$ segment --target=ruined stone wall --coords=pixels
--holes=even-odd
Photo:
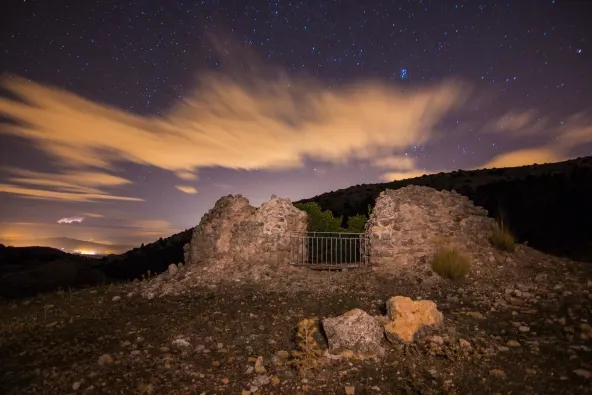
[[[185,246],[185,263],[192,264],[233,264],[236,269],[240,271],[241,266],[262,263],[287,264],[289,259],[290,245],[294,240],[289,237],[289,233],[305,232],[307,228],[307,217],[306,213],[296,208],[289,199],[284,199],[273,195],[269,201],[256,208],[250,205],[247,199],[239,195],[229,195],[218,200],[213,208],[206,214],[202,218],[199,225],[195,228],[191,242]]]
[[[488,233],[493,223],[493,219],[487,217],[487,210],[477,207],[467,198],[453,191],[439,191],[428,187],[411,185],[397,190],[386,190],[377,198],[375,206],[365,228],[369,241],[370,258],[373,265],[392,265],[404,268],[426,262],[433,253],[443,244],[454,245],[467,252],[478,249],[487,244]]]

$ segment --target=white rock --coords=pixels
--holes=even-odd
[[[182,338],[180,338],[173,341],[172,344],[178,347],[186,347],[190,346],[190,343],[186,340]]]

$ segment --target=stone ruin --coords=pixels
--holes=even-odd
[[[256,208],[250,205],[249,201],[241,195],[229,195],[219,199],[211,210],[203,216],[199,224],[194,230],[191,241],[184,246],[184,256],[186,264],[207,266],[223,266],[231,270],[243,270],[258,265],[288,265],[291,244],[296,241],[290,238],[289,234],[306,232],[308,223],[306,213],[296,208],[289,199],[284,199],[273,195],[269,201]]]
[[[177,294],[188,286],[194,286],[198,283],[212,283],[229,280],[258,280],[288,273],[293,267],[290,263],[292,243],[302,246],[298,239],[289,237],[290,233],[306,233],[308,223],[307,214],[294,206],[290,200],[274,196],[258,208],[251,206],[246,198],[240,195],[229,195],[219,199],[211,210],[203,216],[199,224],[194,229],[191,241],[184,246],[184,267],[172,264],[168,272],[150,282],[141,294],[148,298],[158,295]],[[472,204],[469,199],[455,192],[441,191],[421,186],[408,186],[395,190],[386,190],[380,194],[365,228],[370,263],[374,269],[392,271],[398,276],[410,275],[421,280],[437,278],[430,267],[430,257],[443,245],[455,246],[471,258],[483,270],[493,266],[483,264],[484,257],[492,262],[492,248],[487,239],[494,220],[487,217],[487,211]]]
[[[411,185],[397,190],[384,190],[377,199],[371,215],[365,227],[371,266],[414,270],[419,265],[428,269],[427,260],[443,244],[454,245],[467,253],[481,249],[488,244],[487,238],[494,221],[488,217],[485,209],[475,206],[468,198],[453,191],[441,191],[428,187]],[[251,206],[246,198],[240,195],[229,195],[219,199],[211,210],[203,216],[199,224],[194,230],[191,242],[184,246],[185,264],[205,266],[216,265],[239,271],[259,265],[288,265],[292,240],[288,235],[292,233],[303,233],[307,231],[307,214],[295,207],[290,200],[274,196],[258,208]]]
[[[392,266],[398,269],[411,269],[419,265],[429,270],[428,258],[443,245],[453,245],[469,255],[489,245],[487,238],[494,223],[493,219],[487,217],[487,210],[476,206],[466,197],[454,191],[438,190],[428,187],[411,185],[397,190],[384,190],[377,199],[371,215],[365,227],[365,231],[368,237],[371,264],[375,266]]]

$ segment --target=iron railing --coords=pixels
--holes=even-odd
[[[321,232],[308,232],[302,233],[291,234],[290,253],[290,263],[297,266],[307,266],[320,269],[325,268],[329,269],[346,268],[363,268],[369,266],[368,240],[365,234],[355,233]]]

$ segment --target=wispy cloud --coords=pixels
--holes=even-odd
[[[139,198],[112,195],[104,189],[129,184],[129,180],[106,173],[86,171],[69,171],[61,173],[50,173],[36,172],[23,169],[7,168],[8,173],[12,175],[7,180],[11,184],[0,184],[0,192],[10,193],[30,198],[53,200],[62,200],[76,202],[88,202],[104,200],[143,201]]]
[[[193,179],[196,169],[215,166],[237,169],[285,169],[301,167],[306,157],[334,163],[344,163],[351,159],[371,159],[387,150],[400,150],[410,145],[427,141],[435,124],[466,97],[466,87],[456,81],[448,81],[403,92],[398,87],[372,81],[362,82],[350,86],[330,89],[313,80],[263,79],[247,82],[231,78],[224,79],[208,76],[184,102],[162,117],[144,117],[93,102],[69,92],[12,76],[2,79],[2,85],[25,102],[0,97],[0,110],[19,124],[2,130],[31,140],[65,166],[76,168],[96,167],[111,169],[116,161],[124,160],[169,170],[185,181]]]
[[[84,221],[84,217],[67,217],[65,218],[61,218],[61,219],[57,221],[57,223],[64,224],[81,223]]]
[[[190,194],[197,194],[198,192],[196,188],[191,186],[178,185],[174,186],[179,190],[185,193]]]
[[[105,216],[101,214],[93,213],[84,213],[83,215],[87,217],[96,218],[104,218]]]

